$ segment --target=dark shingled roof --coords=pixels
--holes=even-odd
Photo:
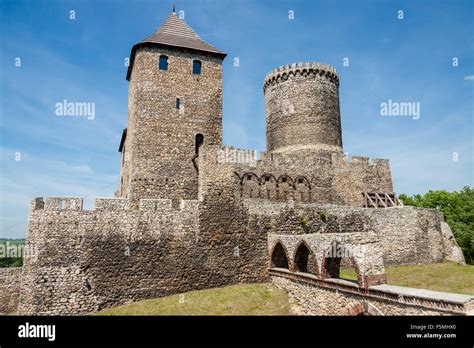
[[[130,62],[127,73],[126,79],[129,80],[133,66],[134,57],[137,49],[142,46],[155,45],[176,47],[185,48],[193,50],[207,52],[221,56],[224,58],[227,54],[212,46],[201,39],[185,21],[181,19],[173,12],[156,32],[132,47]]]

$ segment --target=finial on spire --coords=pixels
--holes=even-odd
[[[175,3],[174,5],[173,3],[173,11],[171,12],[176,13]]]

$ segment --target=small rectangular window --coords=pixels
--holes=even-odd
[[[200,75],[201,73],[201,61],[197,60],[193,60],[193,74]]]
[[[168,57],[164,55],[161,55],[159,58],[159,69],[162,70],[167,70],[168,68]]]
[[[176,109],[180,109],[180,100],[178,97],[176,100]]]

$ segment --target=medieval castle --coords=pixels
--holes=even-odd
[[[22,270],[0,272],[0,295],[9,309],[17,306],[19,314],[82,314],[133,301],[242,282],[271,282],[287,290],[311,314],[459,314],[474,309],[473,297],[432,292],[419,293],[386,284],[384,266],[450,261],[463,262],[463,256],[441,214],[436,210],[402,206],[394,193],[389,160],[349,157],[343,152],[339,97],[339,76],[332,66],[313,62],[291,64],[272,69],[263,82],[266,110],[266,150],[258,159],[255,151],[234,148],[222,145],[222,64],[227,54],[204,42],[174,11],[156,32],[132,47],[126,78],[129,82],[128,122],[119,146],[121,161],[119,187],[114,198],[96,198],[94,210],[84,210],[82,198],[62,197],[42,197],[31,200],[26,246],[37,252],[26,256]],[[338,278],[341,265],[355,267],[358,277],[357,284]],[[335,249],[342,254],[328,253]]]

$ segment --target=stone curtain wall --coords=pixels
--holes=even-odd
[[[334,171],[332,184],[336,197],[346,205],[357,206],[363,206],[364,200],[362,192],[393,193],[393,188],[390,165],[389,161],[385,159],[371,159],[367,157],[357,156],[349,157],[343,154],[335,154],[331,156]]]
[[[390,165],[388,160],[353,156],[351,160],[345,155],[305,149],[293,154],[267,153],[262,154],[262,158],[253,167],[240,165],[235,165],[235,170],[239,178],[243,198],[262,198],[272,200],[281,200],[285,201],[292,197],[295,201],[324,203],[355,206],[363,207],[364,201],[363,192],[393,193]]]
[[[21,266],[17,268],[0,268],[0,314],[8,314],[17,310],[18,306],[18,301],[20,290],[20,285],[22,269]]]
[[[243,198],[260,198],[275,201],[286,201],[291,198],[296,201],[358,206],[364,206],[363,192],[393,192],[389,162],[386,160],[357,157],[350,159],[345,155],[321,150],[304,149],[292,154],[269,152],[262,153],[260,160],[256,160],[256,153],[252,150],[243,150],[220,145],[202,147],[208,155],[206,162],[212,161],[212,170],[206,172],[206,176],[200,174],[200,180],[211,181],[220,176],[222,172],[232,171],[235,177],[226,176],[229,181],[237,185],[238,194]]]
[[[197,133],[204,135],[204,144],[220,144],[222,140],[222,58],[176,48],[171,49],[143,47],[136,54],[129,89],[129,116],[125,152],[130,152],[122,174],[125,181],[121,191],[125,197],[134,199],[149,198],[196,199],[198,190],[197,171],[192,160],[195,153],[195,141]],[[158,70],[159,55],[166,55],[168,59],[168,70]],[[201,75],[195,75],[191,72],[194,58],[202,62]],[[180,98],[181,107],[176,109],[176,98]]]
[[[314,158],[314,153],[302,151],[293,157],[277,154],[265,153],[261,160],[251,163],[243,161],[219,161],[219,156],[224,151],[222,145],[204,146],[199,158],[200,174],[199,178],[200,190],[200,200],[204,197],[220,197],[224,188],[236,205],[242,203],[249,213],[258,216],[260,226],[271,226],[264,233],[288,234],[323,233],[339,233],[373,231],[377,234],[380,241],[386,266],[394,265],[439,262],[448,259],[464,262],[461,252],[447,229],[442,230],[443,216],[434,209],[427,209],[412,207],[398,207],[375,209],[340,205],[341,201],[335,189],[318,190],[317,180],[330,183],[332,156]],[[348,182],[364,182],[375,184],[359,176],[361,180],[349,179],[351,173],[368,173],[364,168],[368,168],[386,179],[383,189],[391,190],[390,170],[387,161],[369,161],[363,158],[353,158],[350,162],[343,156],[339,158],[347,165]],[[296,194],[303,192],[295,183],[299,178],[309,180],[311,186],[310,199],[319,203],[308,203]],[[308,173],[309,168],[322,168],[328,169],[325,174],[321,171],[305,176],[296,173]],[[278,192],[275,184],[274,192],[270,188],[276,181],[278,185]],[[296,188],[288,187],[287,182],[293,182]],[[265,195],[267,187],[270,192],[270,199]],[[280,195],[286,191],[287,199]],[[287,204],[292,198],[295,203]],[[339,204],[319,204],[330,202]],[[291,158],[297,158],[294,163]]]
[[[434,209],[427,209],[411,207],[406,206],[402,208],[374,209],[367,209],[367,214],[371,219],[372,227],[379,235],[381,239],[386,265],[417,264],[421,264],[437,262],[443,262],[446,258],[446,247],[448,242],[442,234],[441,225],[443,218],[441,214]]]
[[[278,287],[288,292],[290,298],[298,304],[300,312],[305,315],[395,315],[466,315],[474,306],[474,298],[462,295],[443,293],[436,293],[440,295],[444,295],[445,299],[439,297],[435,299],[416,295],[418,289],[412,289],[413,295],[408,296],[404,293],[396,294],[397,287],[382,285],[360,291],[356,287],[345,282],[329,280],[321,282],[319,286],[305,280],[301,281],[289,279],[285,276],[280,276],[272,274],[270,278],[272,283]],[[380,291],[381,287],[394,290],[390,291]],[[452,296],[463,299],[453,302]]]
[[[173,207],[170,200],[142,200],[137,207],[134,201],[123,199],[97,199],[95,211],[83,211],[81,199],[53,198],[32,200],[26,246],[37,251],[36,255],[25,259],[19,307],[19,314],[83,314],[132,301],[163,296],[192,290],[243,282],[261,282],[266,280],[266,237],[247,231],[245,212],[233,208],[226,199],[200,203],[196,201],[181,201],[179,207]]]
[[[384,266],[410,264],[423,264],[441,262],[447,259],[464,264],[464,258],[451,233],[442,229],[444,221],[442,215],[434,209],[427,209],[412,207],[399,207],[376,209],[330,205],[291,203],[276,203],[265,200],[246,199],[243,204],[248,210],[249,214],[259,221],[259,225],[266,226],[266,233],[278,235],[295,235],[304,238],[312,234],[327,234],[330,239],[337,240],[341,233],[375,234],[383,253]]]

